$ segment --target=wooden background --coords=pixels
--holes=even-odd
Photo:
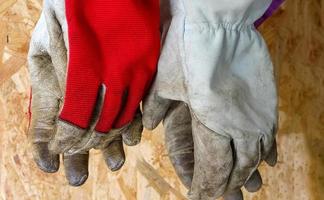
[[[0,154],[0,199],[7,200],[37,199],[52,200],[57,199],[86,200],[90,199],[111,200],[149,200],[185,199],[186,191],[178,180],[168,159],[163,143],[163,135],[161,128],[153,133],[145,131],[143,141],[139,146],[127,148],[127,162],[120,172],[113,173],[109,172],[101,159],[101,155],[97,151],[92,152],[90,163],[90,177],[84,186],[77,188],[69,187],[64,178],[62,169],[57,174],[46,174],[37,169],[31,157],[30,148],[27,141],[27,113],[29,94],[29,79],[26,64],[26,55],[31,32],[39,16],[39,12],[42,6],[41,0],[0,0]],[[257,199],[268,200],[319,200],[324,199],[324,0],[287,0],[282,9],[262,26],[261,30],[269,45],[276,69],[280,95],[280,128],[278,136],[279,152],[279,162],[275,168],[261,165],[261,170],[264,180],[264,185],[262,190],[254,194],[245,194],[247,200]]]

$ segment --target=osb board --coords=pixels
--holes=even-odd
[[[86,200],[90,199],[129,200],[136,199],[140,200],[153,199],[185,199],[186,191],[178,180],[168,159],[163,143],[163,132],[161,127],[153,133],[145,131],[143,141],[139,146],[127,148],[127,162],[120,172],[109,172],[101,159],[100,153],[95,151],[91,153],[90,168],[90,177],[84,186],[77,188],[69,187],[64,178],[62,169],[57,174],[46,174],[37,169],[32,160],[27,141],[27,112],[29,96],[29,84],[28,71],[26,67],[26,55],[30,34],[38,18],[41,7],[41,0],[0,0],[0,57],[2,61],[0,67],[0,193],[0,199],[6,200],[35,199],[47,200],[62,199]],[[324,195],[324,40],[324,2],[320,0],[287,0],[285,6],[270,20],[261,27],[261,31],[267,40],[276,68],[280,97],[280,125],[278,137],[279,162],[276,167],[271,168],[262,164],[261,171],[264,181],[263,189],[257,193],[253,194],[245,193],[246,199],[279,200],[320,200]]]

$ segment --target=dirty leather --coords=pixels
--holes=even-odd
[[[194,172],[189,197],[193,199],[214,199],[240,189],[245,184],[258,188],[248,181],[251,177],[258,177],[257,168],[262,160],[273,166],[277,159],[275,140],[275,136],[277,124],[277,97],[272,64],[266,45],[260,34],[255,28],[253,24],[266,10],[272,1],[266,0],[242,0],[234,2],[222,0],[215,1],[211,0],[204,1],[192,0],[187,1],[181,0],[162,1],[163,6],[169,7],[170,12],[161,18],[163,22],[163,46],[158,68],[157,76],[150,92],[143,104],[144,114],[144,126],[150,129],[154,129],[165,116],[174,101],[181,101],[187,103],[192,121],[191,125],[194,148]]]
[[[189,189],[191,187],[194,170],[194,143],[192,135],[193,135],[193,124],[188,106],[185,103],[177,101],[173,101],[168,110],[163,120],[163,124],[165,135],[165,143],[168,151],[168,155],[172,163],[177,174],[184,185]],[[247,191],[252,192],[256,192],[261,188],[262,184],[262,179],[257,169],[244,185]],[[237,189],[234,191],[227,191],[223,197],[226,200],[238,200],[243,199],[241,190]],[[213,173],[216,175],[219,173],[215,172]],[[209,163],[204,163],[207,165]]]
[[[49,173],[54,173],[59,169],[60,161],[58,152],[49,151],[49,143],[56,137],[60,137],[55,135],[58,123],[58,115],[62,104],[65,87],[68,42],[67,41],[67,26],[65,17],[64,0],[45,0],[43,10],[32,35],[28,57],[28,62],[32,87],[31,112],[31,123],[29,131],[29,139],[32,145],[32,151],[34,159],[40,169]],[[134,145],[140,142],[142,129],[141,114],[138,113],[133,123],[118,130],[112,130],[113,133],[104,136],[88,129],[82,138],[77,138],[78,145],[75,145],[73,151],[67,152],[63,154],[63,162],[66,176],[70,184],[74,186],[82,185],[86,180],[88,176],[88,167],[89,149],[94,148],[101,149],[105,162],[112,171],[120,169],[125,161],[125,156],[123,146],[123,142],[128,145]],[[69,138],[74,135],[72,130],[62,133],[61,137]],[[76,141],[69,141],[74,144]]]

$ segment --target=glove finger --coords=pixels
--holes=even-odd
[[[106,164],[111,171],[116,171],[120,169],[123,165],[125,161],[125,155],[121,137],[118,138],[110,143],[107,147],[101,150]]]
[[[270,166],[272,166],[272,167],[276,165],[277,161],[278,154],[277,151],[277,144],[275,139],[273,143],[273,144],[268,154],[264,159],[266,163]]]
[[[38,39],[37,34],[40,28],[36,28],[31,44],[29,54],[29,67],[31,76],[32,88],[32,96],[30,108],[31,110],[31,125],[29,131],[29,139],[32,145],[32,151],[34,159],[38,167],[42,170],[49,173],[56,172],[59,168],[59,155],[49,152],[48,147],[48,143],[54,135],[55,125],[55,120],[59,110],[59,102],[60,90],[49,55],[38,55],[41,44],[39,44],[34,40]]]
[[[261,188],[262,184],[262,179],[260,174],[258,170],[256,170],[245,184],[244,186],[247,190],[249,192],[255,192],[259,190]],[[243,197],[242,191],[239,189],[233,192],[229,192],[224,195],[224,200],[241,200],[245,199]]]
[[[195,160],[193,180],[191,188],[189,195],[192,199],[209,199],[213,200],[223,195],[224,194],[233,165],[232,151],[230,139],[220,135],[212,131],[199,122],[192,115],[192,122],[194,145],[194,154]]]
[[[106,91],[106,87],[103,85],[100,86],[98,94],[95,105],[95,109],[93,111],[88,130],[76,126],[60,119],[57,124],[57,129],[56,133],[54,137],[51,141],[49,147],[52,152],[57,153],[66,153],[70,155],[75,154],[82,152],[88,151],[92,148],[97,145],[100,140],[100,137],[97,137],[93,130],[98,122],[103,105],[105,97]]]
[[[47,97],[45,92],[42,96],[35,94],[32,103],[32,115],[31,124],[29,132],[31,142],[32,146],[32,152],[34,160],[39,168],[45,172],[52,173],[56,172],[59,168],[59,154],[55,154],[49,151],[48,147],[48,143],[54,134],[55,125],[55,119],[58,112],[58,102],[56,98],[51,95]]]
[[[166,114],[170,105],[173,102],[170,100],[159,97],[157,93],[153,92],[150,92],[143,102],[143,123],[144,127],[150,130],[152,130],[156,128],[162,120]]]
[[[82,154],[69,155],[63,154],[63,162],[65,170],[65,174],[68,181],[71,186],[80,186],[84,184],[87,179],[89,174],[88,170],[88,166],[89,154],[87,151],[86,153]]]
[[[243,200],[244,198],[243,199],[243,194],[241,190],[240,189],[235,191],[224,195],[224,200]]]
[[[262,184],[262,179],[260,174],[258,170],[256,170],[244,185],[245,189],[249,192],[254,193],[252,192],[257,192],[262,186],[263,182]]]
[[[251,137],[247,138],[233,139],[233,149],[235,149],[235,160],[232,173],[228,183],[227,191],[233,191],[241,188],[257,168],[261,160],[261,148],[260,139],[253,139],[253,137]]]
[[[169,110],[164,118],[163,123],[165,134],[165,143],[168,151],[168,155],[178,176],[187,189],[190,189],[192,182],[193,175],[194,169],[194,147],[192,135],[191,121],[191,117],[189,109],[185,103],[174,101],[171,105]]]
[[[33,146],[33,156],[34,160],[39,168],[43,171],[47,173],[53,173],[58,171],[60,162],[59,158],[59,154],[52,154],[48,149],[48,143],[34,143]]]
[[[277,126],[273,126],[273,128],[271,132],[264,134],[263,135],[261,138],[261,152],[262,160],[265,160],[270,166],[274,166],[276,164],[277,160],[277,151],[276,140],[275,135],[277,131]]]
[[[130,146],[134,146],[140,143],[142,135],[143,128],[142,119],[142,114],[139,108],[138,110],[133,121],[131,123],[127,128],[121,130],[121,133],[123,141],[126,145]]]

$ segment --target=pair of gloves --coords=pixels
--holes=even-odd
[[[143,127],[139,104],[149,87],[156,71],[155,67],[158,61],[158,70],[153,84],[143,102],[143,123],[146,128],[153,129],[163,120],[166,143],[170,158],[180,179],[189,190],[189,199],[213,199],[223,196],[227,199],[239,200],[243,198],[240,188],[244,185],[247,190],[253,192],[261,187],[262,181],[257,168],[262,160],[273,166],[277,159],[275,137],[277,122],[277,99],[271,61],[265,43],[253,24],[269,7],[271,0],[241,0],[235,3],[222,0],[191,1],[177,0],[164,0],[160,2],[160,9],[158,0],[139,1],[127,0],[113,3],[102,0],[91,1],[81,0],[45,0],[42,14],[33,34],[29,54],[29,65],[32,83],[31,124],[30,132],[34,158],[39,167],[46,172],[56,172],[59,167],[59,154],[63,154],[63,159],[66,176],[70,184],[77,186],[83,184],[88,176],[88,164],[89,150],[93,148],[100,149],[110,170],[117,170],[121,168],[125,160],[123,144],[134,145],[139,144]],[[162,51],[159,59],[159,33],[160,20],[162,31]],[[162,12],[159,20],[159,8]]]

